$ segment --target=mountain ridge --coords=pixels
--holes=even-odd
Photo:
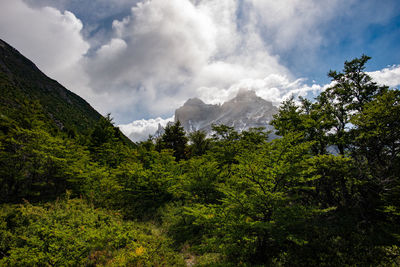
[[[179,120],[186,132],[191,132],[199,130],[204,131],[209,133],[213,124],[222,124],[233,127],[239,131],[246,130],[250,128],[260,127],[264,127],[268,129],[272,129],[269,123],[278,110],[272,103],[256,95],[255,91],[243,89],[238,92],[236,96],[230,100],[221,104],[214,105],[205,103],[201,100],[197,98],[192,98],[186,101],[183,106],[182,106],[175,111],[175,122]]]

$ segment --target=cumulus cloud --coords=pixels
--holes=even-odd
[[[111,111],[118,114],[121,105],[130,105],[132,99],[132,95],[119,94],[111,92],[100,92],[94,91],[90,85],[90,78],[87,74],[84,65],[87,59],[86,54],[90,46],[82,35],[83,24],[74,14],[68,11],[61,12],[53,7],[31,7],[21,0],[2,0],[0,3],[0,38],[9,43],[31,60],[45,73],[52,78],[58,81],[70,90],[84,98],[97,109],[100,113],[105,114]],[[118,45],[118,41],[112,41],[113,48]],[[102,51],[103,54],[107,54],[106,47]]]
[[[114,21],[113,26],[119,42],[114,39],[110,43],[105,45],[98,50],[95,57],[89,66],[100,66],[100,68],[90,69],[96,88],[111,87],[115,90],[130,90],[142,85],[151,90],[156,85],[174,82],[176,84],[182,83],[189,76],[196,72],[199,66],[204,65],[212,48],[211,33],[207,32],[211,27],[209,19],[196,10],[194,6],[188,1],[173,0],[169,1],[155,0],[150,2],[140,3],[132,9],[132,15],[121,21]],[[100,79],[112,69],[113,79],[110,84],[108,77]],[[125,43],[124,50],[118,45],[123,39]]]
[[[225,0],[205,0],[201,1],[175,0],[167,1],[157,0],[139,3],[133,7],[129,16],[113,22],[114,38],[97,50],[94,56],[87,61],[87,70],[91,78],[91,86],[99,92],[110,91],[137,96],[130,106],[138,114],[166,115],[171,112],[171,106],[177,107],[184,102],[187,98],[196,96],[196,88],[212,86],[226,87],[242,79],[258,79],[273,73],[285,74],[290,75],[289,71],[279,63],[279,57],[269,54],[268,49],[251,21],[243,22],[239,29],[237,22],[237,17],[239,1]]]
[[[0,38],[9,43],[31,60],[47,75],[56,80],[91,103],[97,109],[104,114],[110,111],[101,103],[109,98],[104,95],[95,93],[89,85],[89,77],[85,72],[83,65],[83,60],[90,46],[81,33],[83,26],[82,22],[72,13],[68,11],[61,12],[55,8],[49,7],[32,8],[21,0],[2,0],[0,3]]]
[[[78,64],[82,57],[89,48],[89,44],[85,41],[81,35],[82,25],[81,21],[75,17],[73,13],[66,11],[62,13],[58,10],[50,7],[35,9],[29,7],[21,0],[2,0],[0,3],[1,16],[0,17],[0,30],[1,38],[13,45],[23,54],[32,60],[47,74],[64,82],[69,82],[62,78],[68,75],[69,71],[73,70]]]
[[[87,61],[87,69],[92,81],[91,86],[100,92],[105,91],[135,95],[136,99],[130,105],[139,115],[143,116],[144,111],[154,115],[171,111],[171,105],[177,104],[180,99],[175,96],[179,93],[179,87],[186,83],[207,61],[210,53],[213,49],[212,34],[208,30],[212,29],[210,19],[197,10],[189,1],[162,1],[157,0],[137,4],[133,9],[131,15],[120,21],[113,21],[113,27],[116,37],[97,50],[94,56]]]
[[[368,73],[377,83],[391,87],[395,87],[400,85],[400,65],[395,65],[384,69]]]

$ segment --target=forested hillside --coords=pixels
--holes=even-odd
[[[74,95],[64,98],[57,93],[40,93],[31,88],[44,84],[42,90],[46,89],[47,80],[36,72],[28,72],[34,67],[14,50],[16,63],[11,65],[1,58],[0,158],[1,201],[0,212],[0,266],[63,266],[67,265],[112,266],[374,266],[396,266],[400,264],[400,99],[400,91],[375,84],[364,72],[368,57],[364,56],[345,63],[343,71],[328,73],[335,83],[314,100],[290,99],[282,103],[272,122],[280,138],[270,141],[264,129],[253,129],[239,133],[225,125],[215,125],[213,138],[207,138],[203,132],[195,132],[187,136],[179,122],[168,126],[161,138],[131,145],[113,124],[111,116],[101,117],[91,110],[84,119],[79,112],[81,100]]]
[[[50,120],[54,122],[58,128],[66,132],[81,132],[89,127],[93,127],[96,122],[100,119],[101,115],[95,110],[83,99],[65,88],[56,81],[51,79],[41,72],[35,65],[16,50],[0,39],[0,100],[2,113],[9,114],[19,110],[24,100],[37,101],[42,106],[44,115]]]

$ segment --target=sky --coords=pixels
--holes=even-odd
[[[0,0],[0,38],[9,43],[31,60],[45,73],[85,99],[103,115],[110,113],[116,123],[128,134],[136,131],[138,139],[146,137],[160,124],[172,119],[175,110],[189,98],[198,97],[207,103],[221,103],[235,96],[239,89],[250,89],[256,91],[257,95],[278,104],[291,94],[312,97],[329,85],[330,81],[327,76],[329,70],[342,70],[344,61],[366,54],[371,57],[366,70],[380,83],[397,88],[400,82],[400,1],[396,0],[164,0]]]

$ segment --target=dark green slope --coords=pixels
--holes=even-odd
[[[54,124],[59,130],[74,130],[79,133],[83,133],[92,128],[101,116],[98,112],[94,109],[82,98],[65,88],[55,80],[49,78],[36,67],[37,66],[4,41],[0,40],[0,112],[5,115],[9,116],[18,111],[21,105],[27,101],[38,101],[43,108],[45,114]]]

